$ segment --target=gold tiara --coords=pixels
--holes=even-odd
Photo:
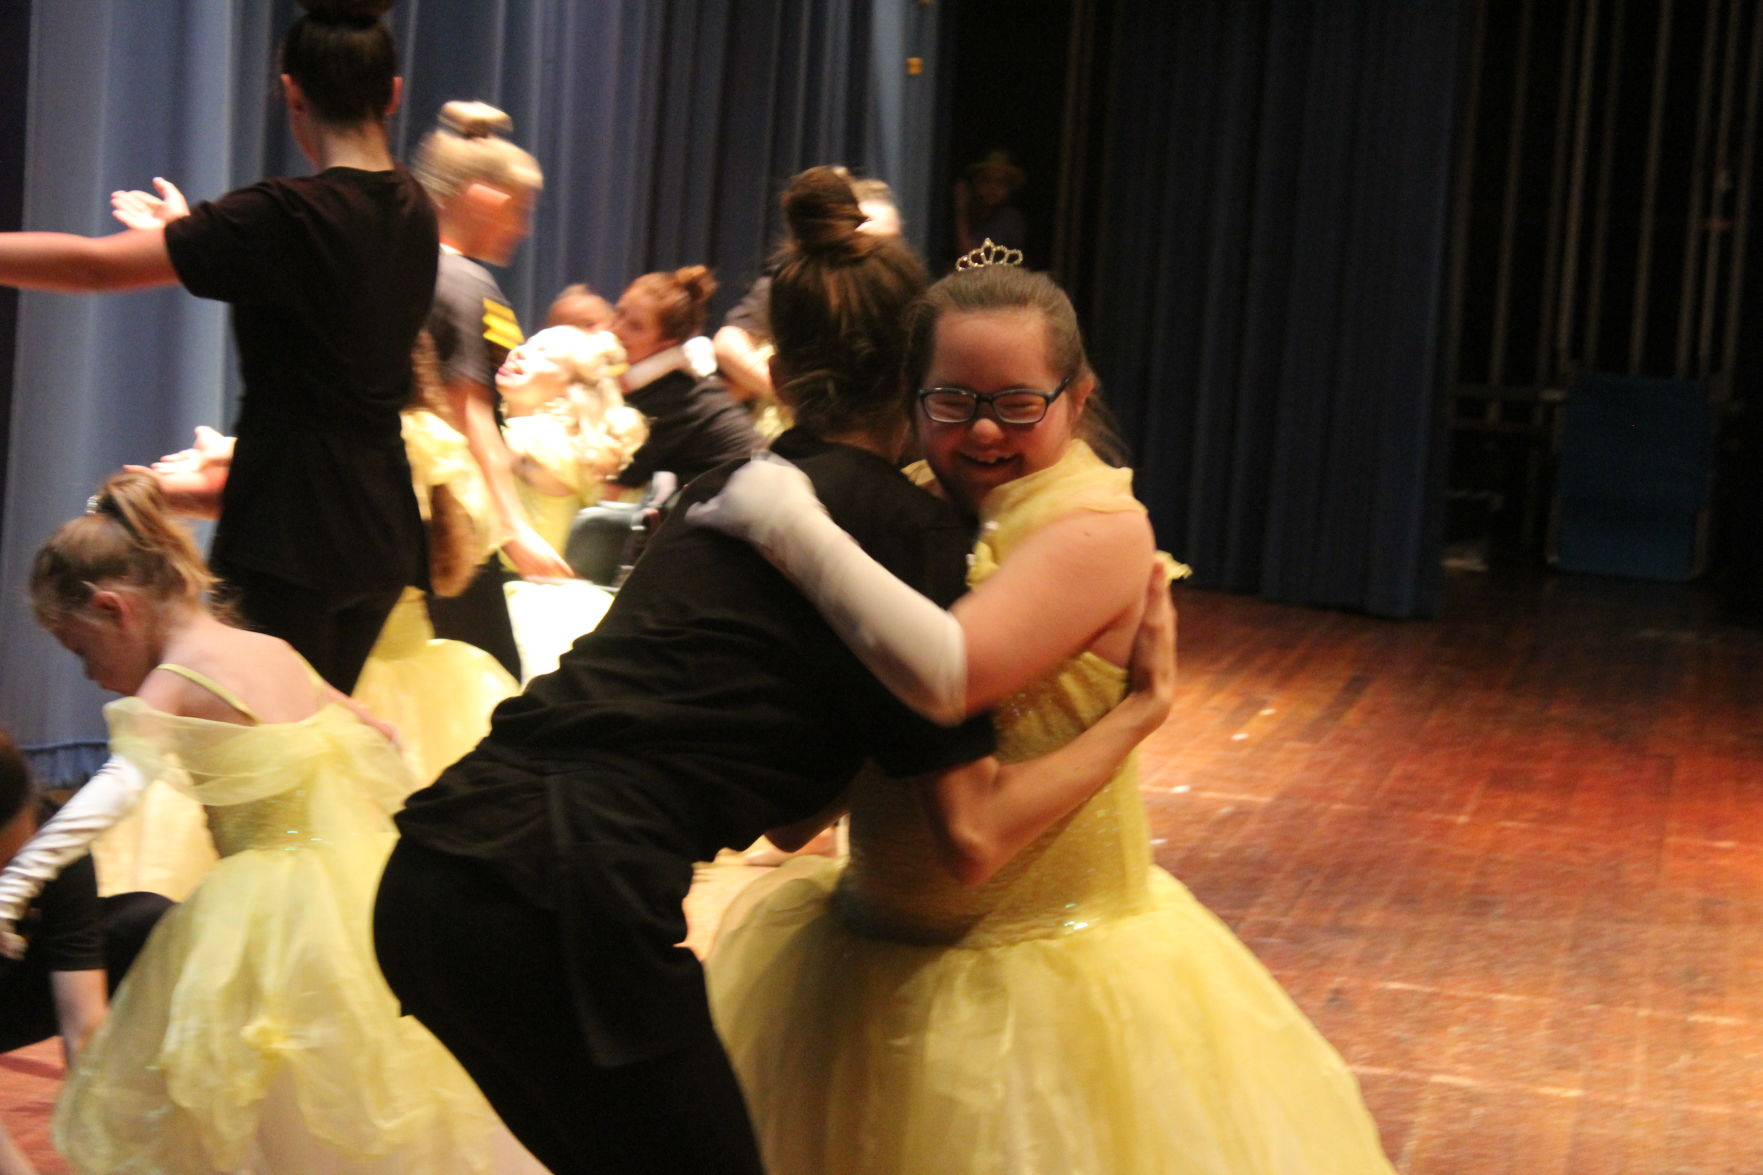
[[[1021,266],[1023,262],[1023,254],[1021,250],[997,245],[990,238],[986,238],[981,246],[964,255],[957,260],[956,265],[957,270],[970,270],[996,265]]]

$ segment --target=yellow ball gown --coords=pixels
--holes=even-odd
[[[537,533],[559,553],[566,551],[571,525],[579,509],[599,502],[608,488],[605,479],[627,464],[643,433],[641,417],[620,405],[612,423],[600,431],[590,444],[577,441],[557,414],[550,411],[510,418],[506,425],[510,446],[569,488],[566,494],[552,494],[521,480],[516,487],[527,516]],[[581,580],[537,582],[517,580],[504,585],[526,681],[555,669],[559,659],[581,635],[593,630],[610,606],[614,594],[604,587]],[[596,444],[606,455],[606,465],[580,460],[582,451],[596,451]]]
[[[787,1175],[1391,1175],[1353,1075],[1253,955],[1175,879],[1153,865],[1135,762],[1130,759],[1096,794],[980,887],[961,887],[939,863],[930,830],[909,788],[861,785],[853,797],[850,863],[796,862],[746,889],[729,911],[708,963],[713,1009],[751,1108],[769,1171]],[[978,584],[1033,528],[1075,509],[1134,510],[1129,471],[1110,469],[1078,442],[1058,465],[992,491],[968,580]],[[1001,760],[1016,761],[1054,750],[1100,719],[1126,692],[1126,671],[1085,652],[994,709]]]
[[[436,638],[427,610],[426,595],[419,589],[407,587],[386,621],[363,668],[352,696],[374,715],[394,727],[415,787],[424,786],[476,745],[489,731],[491,711],[503,700],[519,692],[520,686],[492,655],[466,642]]]
[[[436,638],[423,591],[408,586],[387,618],[356,682],[353,698],[396,729],[414,787],[424,786],[487,735],[491,710],[521,688],[492,655],[466,642]],[[472,557],[479,560],[494,548],[486,519],[489,513],[487,491],[464,437],[430,411],[408,408],[402,415],[402,429],[414,487],[426,520],[434,489],[445,486],[476,524],[479,544]]]
[[[498,1159],[509,1142],[493,1112],[451,1056],[416,1021],[403,1017],[374,962],[370,918],[378,877],[395,837],[389,816],[412,786],[396,750],[345,707],[330,704],[302,722],[238,724],[167,715],[129,697],[106,706],[113,751],[186,792],[204,807],[219,860],[198,887],[159,922],[115,998],[110,1015],[72,1068],[53,1117],[56,1145],[78,1171],[117,1173],[300,1171],[367,1175],[508,1170]]]

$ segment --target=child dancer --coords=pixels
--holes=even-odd
[[[565,325],[545,328],[513,349],[495,376],[506,409],[509,446],[515,456],[522,500],[541,537],[560,550],[567,539],[569,526],[577,510],[612,495],[618,487],[607,484],[627,466],[648,435],[648,425],[642,414],[625,403],[617,378],[627,366],[617,338],[606,331],[591,332]]]
[[[384,872],[375,922],[380,963],[405,1005],[454,1050],[522,1139],[561,1172],[759,1173],[743,1099],[709,1020],[697,960],[680,943],[693,862],[828,809],[863,759],[877,758],[910,797],[949,777],[1008,789],[1022,771],[1099,781],[1166,712],[1171,684],[1166,643],[1140,659],[1147,687],[1090,731],[1076,758],[1001,767],[988,756],[991,732],[983,721],[946,731],[912,716],[885,694],[771,568],[741,544],[669,521],[655,536],[598,628],[572,645],[558,668],[497,709],[489,736],[398,814],[404,836]],[[900,244],[856,233],[862,217],[847,185],[815,170],[797,178],[785,202],[786,216],[824,226],[779,268],[772,295],[781,390],[799,422],[777,445],[803,464],[839,514],[908,578],[933,592],[958,587],[965,537],[944,506],[906,484],[891,462],[904,436],[897,406],[901,311],[923,287],[923,266]]]
[[[616,377],[626,368],[622,346],[612,334],[564,325],[545,328],[515,348],[495,376],[507,415],[506,436],[514,457],[521,501],[537,532],[558,551],[565,548],[577,511],[618,495],[622,489],[610,480],[625,468],[649,435],[644,415],[625,403]],[[551,670],[576,638],[593,628],[610,604],[609,590],[581,579],[510,582],[506,587],[526,680]]]
[[[425,784],[487,734],[490,713],[498,702],[520,690],[517,682],[489,651],[458,639],[438,639],[429,615],[431,601],[453,596],[479,578],[480,564],[495,553],[497,533],[480,469],[465,437],[448,422],[447,400],[434,353],[424,335],[414,356],[419,397],[402,412],[404,436],[414,484],[428,530],[431,592],[408,586],[384,625],[351,696],[394,729],[415,783]]]
[[[37,876],[129,805],[144,779],[166,777],[203,803],[220,860],[188,900],[164,918],[140,954],[107,1019],[70,1074],[54,1120],[57,1144],[78,1170],[113,1172],[419,1172],[492,1170],[495,1117],[451,1058],[413,1021],[403,1018],[373,963],[367,919],[373,890],[394,836],[387,815],[411,786],[394,747],[284,643],[224,624],[202,602],[213,579],[149,475],[126,473],[111,478],[83,516],[66,524],[37,552],[29,585],[38,618],[100,685],[128,696],[106,707],[118,769],[88,783],[9,868]]]
[[[1098,790],[1073,779],[1011,796],[1000,790],[931,817],[898,788],[858,786],[853,795],[850,865],[796,863],[750,888],[727,917],[709,963],[713,1011],[752,1108],[769,1171],[786,1175],[1392,1175],[1351,1073],[1254,957],[1174,879],[1153,865],[1134,761]],[[909,313],[906,367],[928,469],[950,501],[982,522],[964,596],[949,614],[886,574],[840,532],[790,469],[768,461],[747,466],[698,518],[749,537],[799,584],[877,675],[914,708],[948,719],[991,706],[1003,761],[1049,753],[1093,726],[1122,698],[1142,579],[1154,556],[1143,508],[1130,496],[1131,471],[1107,466],[1091,449],[1095,389],[1070,301],[1044,276],[992,262],[1006,252],[987,247],[971,268],[937,282]]]

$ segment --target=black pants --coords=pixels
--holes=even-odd
[[[579,1030],[556,913],[532,905],[482,864],[403,842],[393,852],[382,879],[373,927],[381,968],[407,1013],[414,1015],[456,1056],[513,1132],[556,1175],[642,1174],[763,1175],[743,1097],[721,1046],[709,1024],[682,1048],[650,1060],[608,1068],[595,1063]]]
[[[0,978],[0,1052],[7,1052],[54,1037],[59,1031],[51,987],[49,966],[28,951],[23,959],[10,963]],[[114,992],[162,914],[174,903],[157,893],[135,892],[102,898],[100,916],[108,986]]]
[[[504,569],[498,556],[492,555],[481,566],[465,590],[454,597],[429,596],[428,604],[430,618],[437,637],[462,641],[490,653],[518,682],[521,678],[521,663],[503,586],[515,577]]]
[[[401,586],[349,593],[326,592],[302,587],[280,578],[242,569],[230,568],[220,572],[228,588],[228,598],[247,628],[284,639],[332,686],[345,694],[351,692],[385,621],[402,592]]]

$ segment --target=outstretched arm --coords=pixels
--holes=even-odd
[[[1092,646],[1103,633],[1123,629],[1140,607],[1144,571],[1153,556],[1149,526],[1141,514],[1079,511],[1044,526],[1019,545],[1006,565],[947,612],[889,573],[828,517],[805,475],[781,459],[765,455],[737,471],[717,497],[688,511],[688,519],[754,543],[817,607],[840,636],[894,695],[934,721],[952,725],[1040,677],[1063,659]]]
[[[0,284],[22,288],[77,293],[136,290],[176,284],[178,279],[165,244],[163,227],[131,229],[105,237],[91,238],[65,233],[21,232],[0,234]]]
[[[990,757],[921,781],[920,795],[946,865],[963,884],[980,884],[1089,797],[1110,778],[1130,752],[1164,721],[1173,702],[1175,616],[1164,569],[1156,566],[1147,585],[1143,618],[1134,642],[1130,693],[1111,711],[1070,743],[1046,755],[1004,766]]]
[[[74,795],[53,818],[43,825],[0,873],[0,952],[15,958],[22,954],[23,943],[14,932],[15,924],[33,898],[69,864],[87,852],[93,839],[123,818],[136,806],[148,782],[137,767],[114,754]]]

